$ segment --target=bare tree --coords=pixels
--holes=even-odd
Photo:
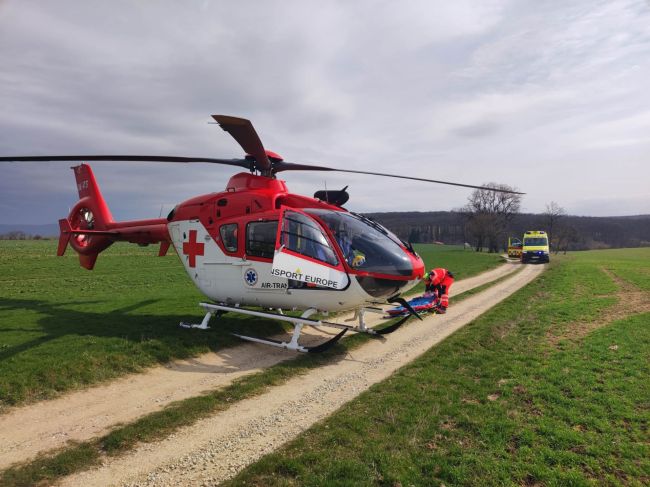
[[[467,221],[466,228],[469,235],[473,237],[476,243],[476,250],[479,251],[483,247],[487,245],[489,252],[498,252],[500,245],[504,239],[506,230],[513,217],[519,212],[521,204],[521,195],[517,194],[498,192],[481,189],[477,189],[472,192],[468,199],[467,205],[463,208],[463,212],[466,216]],[[507,185],[488,182],[487,187],[511,191],[517,190]]]
[[[475,250],[478,252],[487,246],[489,249],[489,242],[491,229],[494,225],[493,224],[494,215],[483,213],[472,213],[469,212],[465,213],[466,217],[465,229],[470,240],[473,240]]]
[[[564,208],[554,201],[552,201],[546,205],[546,208],[544,214],[543,212],[544,218],[545,229],[548,235],[549,243],[553,246],[559,246],[559,241],[556,237],[554,241],[555,231],[558,224],[567,214]]]

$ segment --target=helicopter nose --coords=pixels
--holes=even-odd
[[[404,259],[410,262],[410,272],[399,275],[392,275],[368,273],[364,273],[364,275],[355,275],[356,280],[365,292],[374,298],[387,298],[403,292],[413,287],[423,278],[425,270],[425,265],[421,257],[414,252],[404,249],[405,254]]]
[[[411,258],[413,271],[412,272],[412,280],[420,280],[424,277],[425,269],[425,265],[423,259],[417,254],[414,255],[409,253]]]

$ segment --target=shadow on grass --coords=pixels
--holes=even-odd
[[[0,327],[0,404],[17,404],[26,400],[48,397],[54,392],[60,392],[139,370],[148,366],[165,363],[175,359],[185,359],[211,351],[219,353],[222,349],[243,343],[231,333],[265,337],[284,333],[283,324],[272,320],[245,316],[228,315],[212,319],[209,330],[182,329],[178,322],[197,317],[171,313],[150,314],[141,312],[142,308],[160,303],[160,300],[145,300],[106,312],[98,302],[82,302],[59,304],[31,299],[14,299],[0,298],[0,312],[3,317]],[[207,366],[199,360],[191,361],[175,370],[182,372],[220,372],[247,369],[237,355],[228,353],[222,356],[225,362],[222,367]],[[38,314],[29,318],[24,310]]]
[[[263,336],[280,334],[284,332],[283,325],[270,319],[234,316],[224,316],[211,319],[209,330],[195,330],[180,328],[178,323],[188,319],[187,315],[173,314],[156,315],[144,314],[129,314],[135,311],[160,301],[151,299],[132,304],[109,312],[68,309],[68,305],[90,305],[98,302],[52,303],[35,300],[25,300],[0,298],[0,311],[5,312],[9,311],[30,310],[42,315],[37,320],[38,328],[0,327],[0,332],[46,333],[47,334],[15,346],[6,347],[0,351],[0,361],[51,341],[70,336],[108,338],[115,338],[136,344],[140,344],[156,340],[166,345],[166,350],[177,350],[176,356],[180,358],[190,356],[185,352],[194,346],[207,346],[210,350],[217,351],[226,346],[243,343],[230,333],[256,334]],[[151,357],[158,361],[169,360],[169,353],[156,354],[154,349]]]

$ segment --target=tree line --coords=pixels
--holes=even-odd
[[[0,234],[0,240],[37,240],[48,239],[48,237],[44,237],[39,234],[34,234],[34,235],[27,233],[23,231],[12,231]]]
[[[499,252],[507,250],[508,237],[521,238],[526,230],[543,230],[548,233],[552,251],[561,251],[650,246],[650,215],[615,217],[587,217],[570,215],[557,202],[549,202],[544,212],[539,214],[520,213],[521,196],[516,194],[477,190],[469,196],[467,205],[456,210],[447,212],[408,212],[374,213],[367,215],[383,224],[403,240],[413,243],[424,243],[441,242],[447,244],[468,244],[478,251]],[[485,186],[502,189],[513,190],[507,186],[490,183]]]

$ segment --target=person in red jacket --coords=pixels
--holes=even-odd
[[[425,274],[425,294],[429,295],[434,294],[439,301],[437,308],[438,313],[445,313],[449,303],[448,293],[450,288],[454,281],[454,277],[452,272],[443,268],[436,268]]]

